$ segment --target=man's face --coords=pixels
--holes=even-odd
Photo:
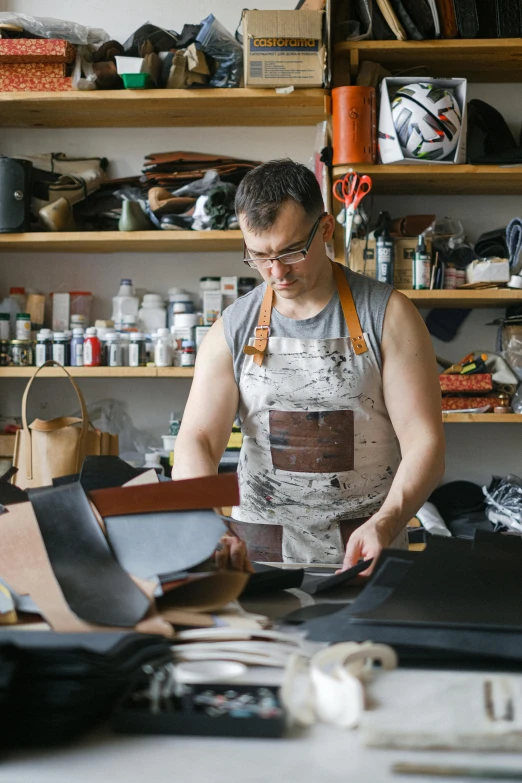
[[[334,223],[332,216],[326,216],[320,223],[306,258],[299,262],[288,266],[275,260],[270,268],[259,268],[260,275],[283,299],[296,299],[314,288],[329,262],[325,253],[324,244],[332,238]],[[267,231],[257,234],[248,229],[243,216],[239,215],[239,222],[251,259],[273,257],[304,248],[314,224],[314,219],[307,216],[302,206],[292,199],[284,203],[274,224]]]

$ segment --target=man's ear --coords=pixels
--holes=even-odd
[[[325,216],[322,222],[322,234],[324,243],[329,243],[332,239],[334,232],[336,223],[335,218],[329,214]]]

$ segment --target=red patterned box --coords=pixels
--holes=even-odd
[[[493,408],[505,404],[505,400],[496,396],[468,397],[455,397],[447,396],[442,398],[442,411],[456,410],[460,410],[483,407],[490,404],[492,410]]]
[[[454,375],[439,375],[441,392],[483,392],[492,391],[492,374],[483,374],[461,375],[456,374]]]
[[[72,89],[72,79],[65,76],[65,64],[44,64],[31,63],[27,64],[0,64],[0,92],[13,91],[68,91]]]
[[[72,63],[76,56],[76,47],[66,41],[58,39],[21,39],[0,39],[0,63]]]

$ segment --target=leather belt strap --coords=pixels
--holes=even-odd
[[[365,353],[368,350],[359,319],[351,290],[345,275],[340,265],[332,262],[332,268],[344,317],[347,325],[354,352],[358,355]]]
[[[342,310],[348,329],[354,352],[358,355],[365,353],[368,349],[361,327],[351,290],[345,275],[339,264],[332,263],[332,270],[337,289]],[[270,334],[270,326],[274,292],[268,285],[260,309],[258,323],[255,329],[254,346],[245,345],[243,350],[245,354],[253,356],[253,360],[257,365],[261,366],[268,347],[268,342]]]
[[[259,366],[261,366],[268,346],[268,342],[270,331],[270,326],[273,303],[274,290],[268,285],[262,302],[258,320],[258,324],[255,329],[255,339],[254,346],[245,345],[244,350],[244,354],[253,355],[253,361]]]

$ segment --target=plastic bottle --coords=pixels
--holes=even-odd
[[[152,332],[166,327],[167,319],[167,314],[163,299],[159,294],[146,294],[143,298],[142,304],[139,310],[139,326],[141,331],[147,334],[151,334]]]
[[[84,366],[89,367],[96,367],[101,365],[101,345],[98,337],[96,328],[92,327],[86,330],[86,334],[84,342]]]
[[[182,340],[181,361],[181,367],[193,367],[195,364],[195,343],[190,340]]]
[[[113,297],[113,309],[112,320],[116,323],[122,323],[124,315],[132,315],[137,316],[139,307],[139,299],[135,296],[133,286],[132,280],[128,278],[121,279],[119,291],[117,295]]]
[[[10,289],[9,298],[14,299],[18,304],[21,311],[25,311],[27,298],[26,293],[24,287],[11,287]]]
[[[10,314],[5,312],[0,312],[0,340],[9,340],[11,336],[10,318]]]
[[[138,332],[138,325],[137,327],[138,320],[137,316],[128,314],[123,316],[122,327],[120,331],[132,333],[133,332]]]
[[[154,356],[154,360],[157,367],[167,367],[172,366],[172,344],[169,330],[165,328],[160,328],[158,331],[158,339],[155,346]]]
[[[53,354],[52,356],[53,360],[64,366],[68,366],[67,357],[67,338],[65,332],[54,332],[53,349]]]
[[[431,264],[430,256],[426,249],[424,234],[418,235],[418,241],[413,260],[413,288],[416,290],[428,289],[430,286]]]
[[[21,340],[31,339],[31,318],[29,313],[18,313],[16,317],[16,339]]]
[[[140,332],[134,332],[130,334],[129,356],[128,365],[131,367],[139,367],[146,366],[147,359],[146,352],[146,343],[144,334]]]
[[[72,331],[76,328],[80,328],[84,329],[88,326],[86,318],[84,314],[77,313],[70,316],[70,328]]]
[[[378,281],[393,285],[394,281],[395,246],[389,230],[391,219],[389,212],[381,212],[379,215],[378,225],[375,230],[376,244],[376,277]]]
[[[75,327],[73,330],[73,335],[71,343],[71,366],[81,367],[84,366],[84,329],[80,327]]]
[[[119,367],[123,366],[123,355],[122,344],[120,336],[116,331],[106,334],[106,340],[104,348],[104,365],[108,367]]]
[[[164,469],[160,462],[160,454],[153,452],[155,453],[145,453],[145,467],[149,469],[154,469],[158,475],[164,475]]]
[[[174,322],[173,317],[174,314],[184,312],[190,313],[194,312],[194,302],[191,295],[183,289],[174,287],[168,289],[167,327],[170,329]]]
[[[35,363],[38,368],[48,361],[53,359],[53,332],[49,329],[42,329],[37,335],[35,357]]]
[[[10,318],[10,335],[13,339],[16,335],[16,315],[22,311],[17,300],[10,297],[6,297],[0,304],[0,312],[9,314]]]

